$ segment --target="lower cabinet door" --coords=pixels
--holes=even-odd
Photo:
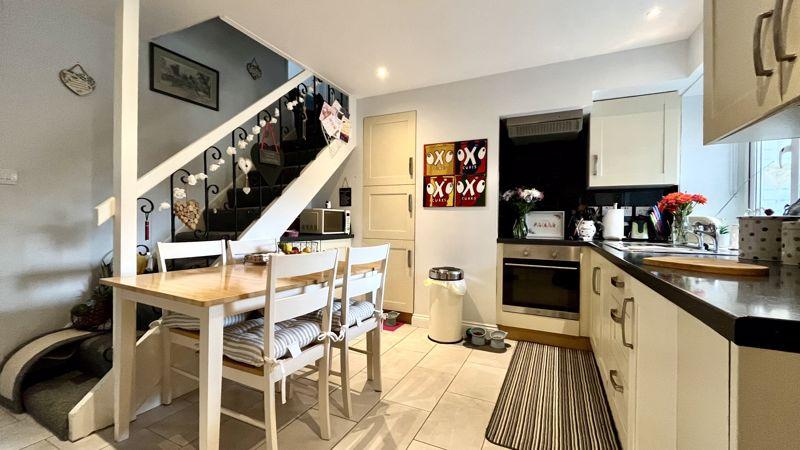
[[[384,303],[384,309],[408,313],[413,313],[414,307],[413,301],[414,297],[414,241],[404,240],[394,240],[362,239],[362,246],[368,246],[381,245],[386,243],[390,244],[389,258],[385,284]]]

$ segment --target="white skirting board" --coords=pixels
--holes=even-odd
[[[159,367],[161,363],[161,341],[158,327],[149,330],[136,342],[136,349],[134,403],[136,410],[133,415],[139,414],[161,405],[160,370],[153,370],[153,367]],[[114,407],[113,371],[109,371],[98,383],[69,413],[69,438],[73,441],[80,439],[98,430],[113,425]],[[198,365],[196,354],[189,349],[175,346],[173,350],[173,363],[191,373],[196,373]],[[175,398],[197,388],[197,382],[188,378],[176,374],[173,378],[173,391]]]
[[[497,324],[484,323],[469,321],[462,321],[462,331],[464,331],[468,328],[480,327],[485,329],[489,331],[497,330],[498,328]],[[422,314],[412,314],[412,325],[417,327],[424,328],[429,328],[430,315]]]

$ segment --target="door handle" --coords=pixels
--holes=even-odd
[[[761,37],[763,26],[763,22],[768,18],[773,17],[773,9],[757,16],[754,29],[753,40],[753,57],[756,76],[764,76],[768,77],[773,75],[773,70],[764,68],[762,49],[762,42]]]
[[[614,389],[619,392],[622,393],[624,392],[624,386],[621,384],[617,383],[615,379],[618,375],[618,371],[616,370],[610,370],[609,373],[609,379]]]
[[[592,290],[594,294],[599,295],[600,295],[600,291],[597,287],[597,276],[600,270],[600,267],[593,267],[592,278]]]
[[[610,278],[610,282],[614,287],[619,288],[623,288],[626,286],[625,285],[624,281],[619,280],[619,276],[614,276]]]
[[[413,212],[413,199],[411,194],[408,194],[408,211],[411,215]]]
[[[407,264],[408,268],[411,268],[412,266],[412,252],[409,248],[409,250],[407,250]]]
[[[598,169],[599,155],[592,155],[592,162],[593,166],[592,173],[593,177],[598,175]]]
[[[776,0],[774,8],[773,29],[773,34],[774,50],[777,61],[792,61],[796,59],[796,54],[790,54],[786,53],[786,46],[785,35],[783,31],[783,6],[784,0]]]
[[[409,175],[412,179],[413,177],[413,157],[409,157],[408,160],[408,169]]]

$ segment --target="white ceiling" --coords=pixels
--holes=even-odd
[[[335,2],[304,0],[142,0],[141,27],[143,39],[149,39],[218,16],[234,21],[262,40],[271,44],[357,97],[393,92],[675,41],[688,38],[702,20],[702,0],[339,0]],[[109,7],[98,8],[98,0],[79,0],[80,8],[111,22],[113,14]],[[648,20],[645,13],[654,6],[659,6],[663,12],[655,20]],[[384,81],[374,76],[377,66],[385,66],[390,74]]]

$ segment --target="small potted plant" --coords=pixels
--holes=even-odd
[[[719,228],[717,237],[716,237],[719,250],[720,249],[729,249],[731,244],[730,239],[730,231],[727,225],[724,225]]]
[[[527,213],[534,209],[535,205],[543,199],[543,193],[535,188],[520,188],[510,189],[504,192],[501,196],[501,200],[512,205],[515,209],[517,216],[512,230],[514,238],[522,239],[527,237],[528,229],[526,218]]]

